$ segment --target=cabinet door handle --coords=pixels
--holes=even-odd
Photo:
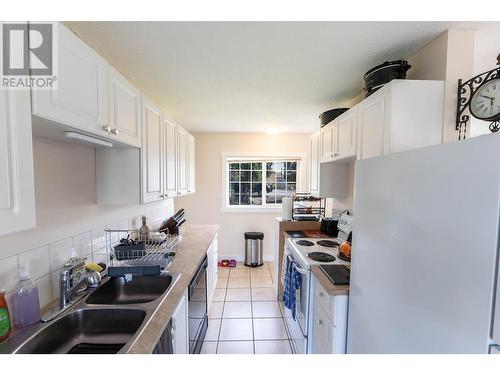
[[[318,319],[318,325],[323,325],[323,321],[320,319]]]
[[[108,133],[112,132],[111,131],[111,127],[108,125],[104,126],[101,128]]]
[[[320,297],[324,297],[324,293],[323,292],[319,292],[319,295]]]
[[[111,130],[111,134],[115,135],[119,135],[119,130],[116,128],[115,128]]]

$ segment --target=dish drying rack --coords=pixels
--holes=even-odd
[[[324,198],[314,196],[308,193],[303,193],[297,192],[292,195],[292,220],[299,221],[319,221],[325,216],[326,208],[326,199]]]
[[[106,247],[110,263],[110,267],[140,267],[159,266],[162,272],[171,264],[175,254],[180,236],[157,231],[149,231],[147,238],[142,238],[138,229],[132,230],[125,230],[105,229],[106,239]],[[126,242],[122,239],[128,240],[132,240],[136,243],[123,245]]]

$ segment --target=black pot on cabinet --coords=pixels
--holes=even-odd
[[[350,109],[348,108],[337,108],[326,111],[319,115],[321,126],[322,127],[326,125],[342,114],[348,110]]]
[[[393,61],[387,61],[371,69],[365,73],[364,77],[366,96],[367,97],[389,82],[395,79],[406,79],[406,73],[411,67],[406,60],[395,60]]]

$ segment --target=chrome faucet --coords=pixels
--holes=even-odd
[[[83,261],[70,264],[66,264],[64,268],[60,271],[59,278],[59,286],[60,294],[59,303],[46,313],[41,319],[42,322],[47,322],[53,320],[65,311],[88,293],[83,293],[77,298],[73,298],[77,293],[85,291],[88,287],[95,288],[99,286],[101,279],[100,273],[96,271],[87,272],[85,269],[84,259]],[[75,274],[78,274],[78,269],[83,270],[83,273],[80,278],[75,280]]]
[[[59,305],[60,309],[66,308],[72,297],[76,292],[81,291],[87,288],[87,280],[85,275],[79,280],[75,284],[73,281],[74,276],[73,271],[77,268],[83,265],[79,263],[64,268],[61,270],[59,278],[60,294],[60,300]]]

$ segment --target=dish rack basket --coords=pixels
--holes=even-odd
[[[326,209],[326,199],[324,198],[314,196],[308,193],[303,193],[297,192],[292,195],[292,219],[302,221],[318,221],[322,219],[325,215]]]
[[[106,247],[111,267],[138,267],[159,266],[162,271],[166,269],[172,261],[178,244],[179,236],[157,231],[150,231],[147,238],[142,238],[138,230],[123,230],[105,229],[106,239]],[[123,239],[131,241],[124,241]]]

